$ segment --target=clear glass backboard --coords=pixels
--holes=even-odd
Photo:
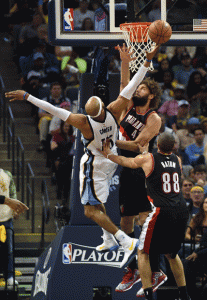
[[[124,42],[123,34],[119,27],[120,23],[143,22],[152,22],[158,19],[167,20],[172,27],[173,31],[171,39],[165,44],[166,46],[185,45],[193,46],[198,45],[207,46],[207,0],[116,0],[81,0],[80,2],[75,0],[50,0],[49,5],[49,38],[52,44],[59,45],[69,45],[73,46],[77,45],[81,46],[92,45],[99,46],[97,45],[113,46]],[[84,13],[80,13],[83,5],[87,7]],[[92,27],[88,24],[91,23]]]

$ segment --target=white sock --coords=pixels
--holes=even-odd
[[[103,228],[102,227],[103,232],[103,236],[106,240],[111,239],[114,237],[113,234],[110,233]]]
[[[125,233],[121,230],[119,230],[114,234],[116,235],[114,235],[117,240],[122,244],[122,243],[124,244],[128,243],[127,244],[131,242],[131,238]]]

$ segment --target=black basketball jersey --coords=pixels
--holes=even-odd
[[[155,113],[156,112],[150,109],[144,114],[138,114],[136,111],[136,107],[132,106],[126,114],[120,124],[119,135],[119,139],[122,140],[128,141],[135,140],[137,137],[145,127],[146,122],[148,117],[151,113]],[[128,157],[134,157],[138,154],[137,153],[129,151],[123,151],[122,149],[121,154]]]
[[[175,206],[180,203],[185,203],[181,193],[181,171],[178,159],[175,154],[166,155],[158,152],[152,155],[153,159],[153,167],[151,172],[146,178],[147,192],[150,202],[151,200],[156,207],[164,207]]]

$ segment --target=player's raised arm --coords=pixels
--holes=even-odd
[[[44,110],[66,122],[82,131],[84,129],[84,125],[86,125],[87,119],[85,115],[81,114],[74,114],[64,109],[56,107],[53,105],[43,100],[41,100],[22,90],[14,90],[16,91],[7,92],[5,93],[5,97],[10,98],[10,101],[21,100],[26,100],[38,107]]]
[[[148,68],[152,59],[155,55],[159,49],[160,45],[157,45],[151,52],[147,52],[146,55],[146,59],[144,63],[133,77],[126,87],[121,91],[117,99],[118,100],[116,100],[109,104],[107,108],[113,113],[118,121],[124,109],[126,109],[128,102],[132,97],[137,88],[140,84],[144,78],[148,70]],[[124,55],[129,55],[133,54],[128,51],[127,53],[126,50]]]

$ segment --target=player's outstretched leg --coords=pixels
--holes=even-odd
[[[137,253],[137,249],[139,244],[139,240],[134,238],[131,238],[122,231],[120,230],[118,230],[115,235],[116,238],[122,246],[124,250],[124,257],[120,266],[120,268],[125,267],[129,264],[136,254]]]
[[[113,234],[109,233],[109,232],[102,228],[103,232],[103,237],[102,235],[103,241],[104,242],[100,245],[96,247],[96,251],[101,252],[113,251],[117,249],[118,247],[119,249],[119,245],[115,238]]]

